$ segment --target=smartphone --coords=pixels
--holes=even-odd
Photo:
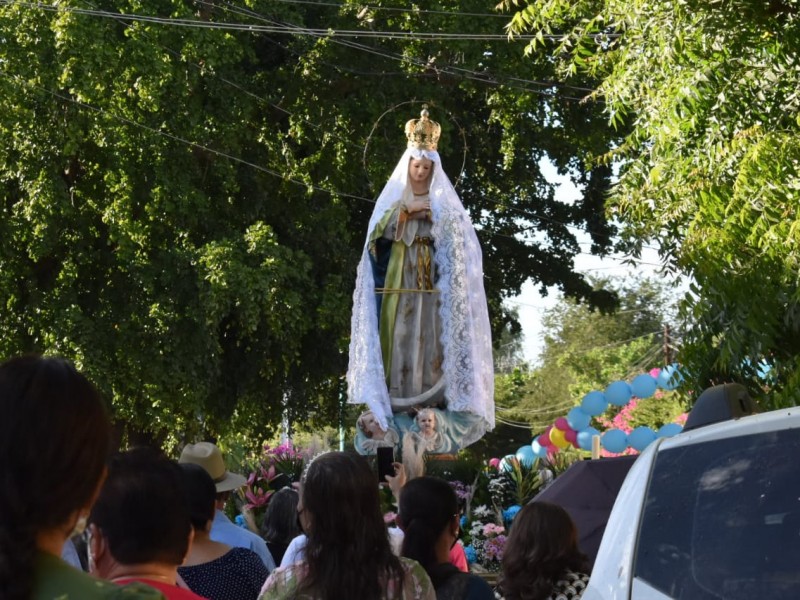
[[[377,453],[378,479],[380,483],[386,483],[385,475],[394,476],[395,474],[395,470],[393,465],[394,461],[394,449],[391,447],[378,447],[376,451]]]

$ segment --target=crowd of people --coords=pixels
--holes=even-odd
[[[387,481],[398,499],[398,529],[388,531],[381,512],[377,477],[366,457],[346,452],[326,452],[310,462],[297,488],[287,487],[272,497],[260,536],[231,522],[223,511],[233,491],[246,484],[245,478],[227,470],[220,449],[208,442],[187,445],[176,462],[154,448],[134,448],[111,455],[111,425],[104,403],[89,381],[67,361],[29,355],[0,364],[0,451],[4,457],[0,490],[0,597],[7,600],[175,599],[244,600],[361,598],[365,599],[578,599],[588,579],[585,558],[577,548],[575,526],[563,508],[537,501],[522,508],[511,529],[498,585],[493,590],[482,577],[468,573],[459,539],[459,505],[451,485],[440,479],[422,476],[406,481],[401,464]]]

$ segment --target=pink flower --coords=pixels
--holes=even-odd
[[[261,489],[256,489],[255,493],[250,490],[245,490],[245,496],[249,502],[244,507],[250,509],[263,507],[267,505],[274,491],[270,490],[266,492]]]
[[[489,523],[483,526],[483,534],[486,536],[494,535],[504,533],[506,529],[502,526],[499,526],[493,523]]]
[[[499,535],[486,541],[484,548],[487,558],[492,560],[501,561],[503,557],[505,543],[507,539],[505,535]]]

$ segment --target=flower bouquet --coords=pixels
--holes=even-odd
[[[466,556],[472,571],[479,572],[499,572],[506,541],[506,529],[495,509],[490,508],[485,505],[480,505],[473,509],[471,517],[462,520],[465,530],[464,542]]]
[[[277,490],[300,480],[306,460],[304,454],[289,444],[282,444],[273,448],[268,445],[264,445],[264,456],[252,467],[245,486],[240,492],[240,498],[242,505],[242,509],[248,528],[256,532],[260,530],[267,507],[272,496]]]

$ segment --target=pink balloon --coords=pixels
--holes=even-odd
[[[569,431],[566,431],[564,436],[567,441],[574,445],[577,441],[577,432],[571,429],[567,430]]]
[[[499,468],[500,460],[499,458],[493,458],[489,460],[489,466],[496,469]]]
[[[565,432],[569,429],[569,425],[567,419],[564,417],[560,417],[555,420],[554,426],[558,429]]]

